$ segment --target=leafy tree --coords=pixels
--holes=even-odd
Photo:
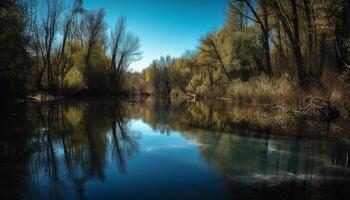
[[[112,92],[117,94],[121,92],[124,88],[125,80],[125,74],[131,62],[140,59],[141,54],[140,50],[140,43],[138,37],[137,37],[131,33],[126,32],[126,20],[124,17],[120,17],[115,27],[115,30],[111,32],[111,53],[112,51],[111,58],[110,67],[111,83],[110,83],[113,87]]]

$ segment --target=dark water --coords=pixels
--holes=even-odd
[[[171,103],[167,100],[148,99],[144,101],[130,102],[103,100],[77,101],[46,105],[25,104],[15,108],[1,120],[0,156],[1,188],[0,199],[7,199],[348,199],[350,194],[350,175],[349,154],[350,146],[346,137],[339,137],[341,128],[329,123],[311,123],[302,119],[287,119],[277,112],[256,107],[233,105],[223,102]]]

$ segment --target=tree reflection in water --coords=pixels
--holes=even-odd
[[[337,138],[339,134],[338,124],[326,123],[311,123],[305,120],[287,118],[278,111],[256,106],[236,105],[222,101],[209,102],[189,102],[171,103],[169,99],[148,99],[131,104],[112,100],[94,100],[43,105],[26,105],[1,120],[1,126],[4,131],[0,141],[1,173],[6,175],[1,181],[1,198],[24,198],[35,199],[39,198],[64,199],[69,194],[81,199],[86,198],[88,184],[94,181],[105,182],[112,173],[108,170],[112,161],[116,167],[113,171],[120,176],[128,176],[128,163],[131,157],[141,154],[145,155],[140,146],[143,141],[140,133],[131,128],[135,120],[141,119],[150,126],[157,136],[179,134],[188,141],[195,143],[202,163],[212,167],[219,176],[229,185],[232,197],[256,199],[266,196],[279,199],[283,193],[293,192],[291,188],[298,191],[298,198],[312,198],[316,196],[339,195],[342,188],[350,185],[349,168],[349,146],[347,142],[342,142]],[[181,154],[176,158],[180,160],[187,155]],[[341,140],[348,140],[344,136]],[[334,189],[334,185],[341,189]]]
[[[130,131],[128,127],[128,121],[125,115],[125,107],[122,107],[120,102],[115,102],[109,101],[107,102],[77,103],[73,103],[58,105],[40,105],[33,107],[36,111],[35,117],[39,119],[36,123],[33,131],[32,147],[36,148],[30,162],[31,187],[34,194],[41,194],[44,187],[43,183],[48,183],[48,192],[51,199],[58,199],[62,198],[60,194],[62,190],[66,190],[67,184],[65,183],[67,176],[74,183],[77,193],[83,199],[85,183],[92,179],[97,179],[103,182],[106,177],[105,170],[108,151],[112,151],[111,155],[117,164],[118,170],[122,174],[126,172],[126,168],[125,157],[134,155],[138,150],[138,134]]]

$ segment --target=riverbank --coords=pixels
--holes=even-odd
[[[273,108],[282,111],[284,114],[295,117],[304,117],[313,120],[326,121],[333,120],[339,117],[345,119],[349,119],[350,103],[350,96],[349,92],[350,85],[346,75],[341,76],[325,77],[319,81],[313,81],[306,88],[302,88],[290,76],[283,76],[277,79],[273,79],[266,76],[259,76],[249,79],[249,81],[242,81],[238,80],[228,84],[226,88],[205,87],[197,91],[197,95],[190,96],[185,94],[182,90],[175,88],[171,90],[170,95],[156,95],[152,90],[143,90],[139,88],[133,88],[132,95],[127,95],[109,96],[96,93],[91,94],[82,92],[77,95],[70,95],[57,97],[42,93],[29,96],[26,100],[32,102],[52,101],[67,98],[77,99],[96,98],[113,98],[134,100],[141,98],[153,97],[162,98],[162,97],[169,98],[174,102],[193,101],[199,101],[204,99],[215,100],[222,99],[226,101],[232,101],[241,104],[247,104]]]
[[[196,95],[190,96],[186,95],[178,89],[174,89],[171,93],[171,98],[177,100],[182,100],[190,98],[193,100],[206,99],[222,99],[235,102],[256,105],[271,106],[281,109],[286,112],[290,113],[307,115],[310,114],[313,119],[316,115],[320,115],[319,118],[325,118],[329,115],[336,116],[338,112],[341,118],[349,118],[350,104],[350,97],[349,90],[350,86],[347,75],[337,76],[333,76],[325,77],[321,80],[312,82],[305,88],[300,87],[298,83],[288,76],[284,76],[277,79],[273,79],[266,76],[260,76],[252,78],[248,81],[244,81],[238,80],[228,84],[226,88],[208,87],[203,87],[199,90],[197,90]]]

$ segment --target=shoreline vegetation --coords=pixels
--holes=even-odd
[[[350,1],[344,0],[329,1],[317,0],[266,1],[228,0],[228,9],[224,14],[225,20],[221,28],[210,32],[201,38],[199,46],[194,50],[186,51],[183,56],[174,58],[169,56],[160,57],[141,72],[134,72],[129,69],[130,64],[142,58],[140,42],[137,36],[127,30],[126,17],[121,17],[116,20],[115,27],[107,27],[104,9],[94,10],[85,10],[82,0],[76,0],[68,4],[60,0],[37,1],[33,0],[6,0],[0,3],[1,15],[0,46],[0,88],[4,102],[11,103],[20,99],[36,102],[67,98],[102,97],[113,97],[134,98],[151,96],[168,97],[175,102],[191,100],[198,101],[205,99],[224,99],[241,103],[272,107],[281,110],[283,114],[301,116],[314,120],[327,121],[340,117],[348,120],[350,108]]]
[[[92,97],[80,99],[62,99],[58,102],[34,102],[22,105],[29,110],[36,108],[41,108],[59,113],[63,112],[67,114],[66,118],[67,122],[82,121],[77,116],[83,117],[86,110],[81,107],[90,107],[90,105],[99,105],[95,109],[103,110],[108,113],[112,111],[106,108],[112,105],[116,108],[123,108],[123,112],[128,118],[135,119],[142,119],[154,128],[162,130],[164,129],[177,130],[183,132],[193,129],[207,130],[208,132],[225,133],[238,133],[261,137],[267,136],[282,137],[296,136],[304,138],[317,138],[322,137],[337,138],[346,142],[350,142],[349,121],[340,118],[332,121],[308,120],[301,116],[295,116],[291,117],[285,113],[280,109],[276,109],[270,106],[266,106],[247,104],[242,104],[242,102],[237,102],[215,99],[209,99],[198,101],[178,101],[167,98],[137,98],[122,100],[111,98]]]

